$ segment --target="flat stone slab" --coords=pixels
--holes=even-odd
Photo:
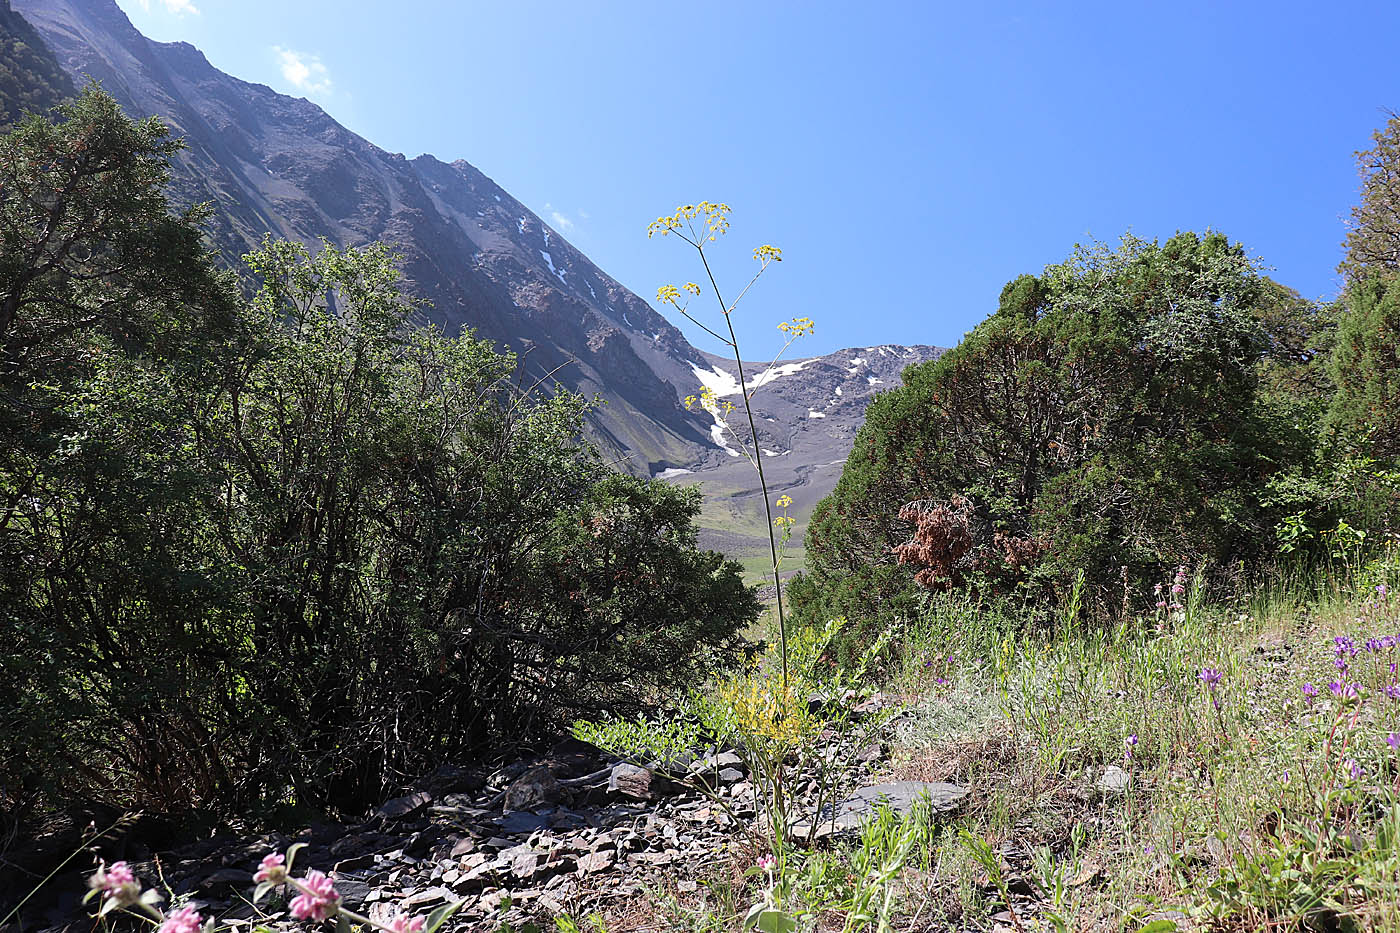
[[[899,781],[864,787],[833,806],[824,807],[813,838],[819,839],[834,835],[858,832],[864,823],[875,817],[881,806],[901,815],[912,813],[919,799],[926,799],[934,816],[957,809],[968,790],[956,785],[941,782]],[[807,818],[793,824],[791,831],[795,838],[804,839],[811,833],[811,819]]]

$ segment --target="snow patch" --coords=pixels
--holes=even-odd
[[[548,228],[543,225],[541,226],[545,248],[549,246],[550,232]]]
[[[565,270],[556,269],[550,253],[544,250],[539,250],[540,254],[549,267],[550,272],[560,279],[561,283],[567,284],[565,277]]]
[[[807,416],[808,419],[821,419],[826,417],[826,413],[817,411],[814,409],[809,409]]]
[[[784,364],[777,366],[772,366],[750,381],[746,382],[746,388],[752,390],[759,388],[779,378],[799,372],[817,360],[812,359],[803,361]]]
[[[861,357],[857,357],[849,361],[850,371],[853,372],[866,362],[865,358]]]
[[[496,194],[498,195],[494,195],[494,197],[497,202],[501,202],[502,199],[501,199],[500,195]]]
[[[669,468],[654,475],[653,479],[667,479],[676,476],[693,473],[692,470],[681,468]]]
[[[518,229],[520,234],[523,235],[526,233],[526,228],[527,224],[526,220],[523,216],[518,219]]]
[[[842,387],[838,386],[835,390],[835,394],[838,396],[844,395]]]
[[[882,384],[884,381],[873,376],[868,375],[867,380],[868,384],[874,386],[872,385]]]
[[[704,387],[708,388],[718,397],[738,394],[741,390],[737,379],[730,374],[717,368],[706,370],[701,368],[692,362],[691,367],[696,377]]]
[[[625,324],[630,327],[634,326],[628,317],[626,312],[624,309],[622,317]]]
[[[591,282],[584,281],[590,292],[591,296],[595,299],[597,298],[596,292],[595,292]]]
[[[774,457],[782,456],[791,452],[789,451],[778,451],[762,448],[762,452],[766,455]]]
[[[727,439],[724,426],[716,419],[716,423],[712,426],[710,431],[712,439],[716,445],[723,449],[730,457],[736,458],[740,456],[739,452],[728,445]]]

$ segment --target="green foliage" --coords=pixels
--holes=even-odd
[[[0,450],[0,793],[11,818],[71,799],[96,796],[118,805],[222,809],[277,802],[356,808],[377,799],[399,777],[492,742],[530,740],[579,716],[637,709],[725,657],[760,608],[734,564],[694,546],[699,493],[614,473],[579,439],[584,403],[565,393],[533,397],[513,385],[514,361],[479,340],[413,327],[417,308],[400,293],[394,255],[386,247],[307,249],[270,240],[246,259],[262,287],[245,303],[203,255],[195,215],[169,216],[164,204],[165,159],[175,149],[158,123],[132,123],[91,87],[56,126],[32,119],[0,143],[7,179],[0,192],[5,221],[22,234],[0,247],[0,300],[5,300]]]
[[[43,114],[75,93],[72,83],[40,36],[26,20],[11,9],[7,0],[0,0],[0,128],[18,122],[25,112]]]
[[[968,586],[988,592],[1042,594],[1067,589],[1081,568],[1088,569],[1093,597],[1104,606],[1121,590],[1120,566],[1138,581],[1157,576],[1164,566],[1206,555],[1222,563],[1260,554],[1260,531],[1273,527],[1259,500],[1261,482],[1276,469],[1274,454],[1281,443],[1258,404],[1256,366],[1268,348],[1260,318],[1264,287],[1244,249],[1219,236],[1186,233],[1159,245],[1126,237],[1120,249],[1082,248],[1066,262],[1007,284],[997,312],[942,358],[906,371],[902,387],[882,394],[873,402],[837,489],[815,512],[806,538],[812,582],[792,592],[806,614],[840,604],[850,612],[910,591],[917,572],[926,587]],[[937,529],[920,522],[940,509],[945,513]]]
[[[683,755],[701,747],[704,743],[698,724],[693,720],[678,717],[660,718],[639,715],[635,719],[609,718],[597,723],[578,719],[570,729],[575,738],[644,766],[659,762],[663,764],[682,760]]]
[[[1328,416],[1332,425],[1369,454],[1381,460],[1400,462],[1400,273],[1352,283],[1347,292],[1347,310],[1340,320],[1332,366],[1332,377],[1338,387]]]
[[[1375,274],[1388,274],[1400,269],[1400,115],[1392,114],[1386,125],[1372,133],[1373,148],[1355,153],[1362,185],[1360,203],[1353,207],[1346,241],[1347,253],[1339,268],[1350,279],[1366,279]]]

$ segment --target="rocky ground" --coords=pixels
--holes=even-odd
[[[586,743],[565,738],[546,753],[493,768],[442,767],[356,824],[321,822],[291,834],[225,835],[181,846],[134,864],[139,879],[236,926],[286,919],[285,903],[275,898],[251,905],[252,875],[263,855],[305,842],[296,859],[297,874],[308,867],[328,871],[348,908],[385,920],[402,910],[420,914],[459,899],[464,905],[448,929],[503,930],[565,914],[578,918],[596,910],[613,914],[656,895],[693,895],[701,878],[723,873],[764,853],[761,805],[739,755],[725,750],[649,768],[619,760]],[[845,797],[812,826],[818,789],[814,775],[798,775],[796,835],[815,837],[815,844],[852,831],[882,803],[906,812],[926,792],[937,811],[956,809],[966,791],[949,783],[880,780],[890,738],[899,718],[878,695],[856,708],[868,727],[846,736],[826,735],[828,758],[842,763]],[[73,930],[92,926],[77,900],[84,891],[71,882],[42,913],[28,915],[24,929]]]

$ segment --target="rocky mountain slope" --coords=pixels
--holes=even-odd
[[[27,21],[12,9],[8,0],[0,0],[0,126],[12,125],[24,111],[42,112],[54,106],[73,91],[69,78],[55,59],[51,51]]]
[[[181,202],[214,201],[218,206],[211,234],[223,253],[234,260],[268,233],[315,244],[322,237],[343,245],[385,239],[401,246],[409,287],[432,304],[429,315],[452,332],[464,327],[522,354],[527,378],[543,378],[605,401],[592,418],[593,437],[626,469],[641,474],[713,479],[712,488],[747,493],[754,484],[703,411],[687,411],[681,401],[703,383],[738,392],[729,364],[696,349],[663,316],[596,266],[531,211],[466,161],[443,162],[428,154],[412,159],[383,150],[339,125],[317,105],[226,75],[189,44],[152,42],[137,31],[113,0],[12,0],[15,10],[31,22],[76,83],[93,76],[134,115],[159,114],[189,145],[175,169],[174,194]],[[872,392],[894,383],[902,366],[937,355],[933,347],[885,347],[847,351],[777,366],[758,397],[763,417],[760,441],[783,464],[774,470],[783,485],[830,487],[860,420]]]

